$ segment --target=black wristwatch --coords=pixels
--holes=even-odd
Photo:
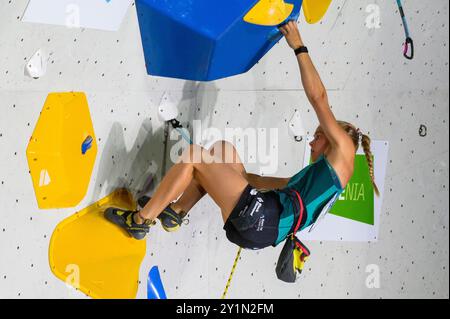
[[[308,53],[308,50],[306,46],[300,46],[300,47],[294,50],[296,56],[302,53]]]

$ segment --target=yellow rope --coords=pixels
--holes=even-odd
[[[225,299],[226,296],[230,285],[231,283],[232,278],[236,267],[242,250],[242,247],[240,247],[237,253],[232,269],[228,280],[224,291],[222,297],[222,299]]]

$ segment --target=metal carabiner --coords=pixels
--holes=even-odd
[[[412,60],[414,57],[414,45],[413,41],[411,37],[407,37],[405,42],[404,45],[404,51],[403,53],[404,57],[410,60]],[[408,56],[408,52],[410,51],[410,53]]]

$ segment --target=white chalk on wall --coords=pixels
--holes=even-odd
[[[56,1],[52,0],[30,0],[26,10],[22,19],[23,22],[27,22],[48,24],[65,26],[69,28],[89,28],[110,31],[118,31],[132,0],[60,0]]]

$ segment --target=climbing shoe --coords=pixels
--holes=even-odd
[[[187,224],[189,221],[185,218],[186,214],[183,212],[179,214],[168,205],[163,211],[157,218],[159,219],[164,230],[168,232],[173,232],[179,229],[183,223]],[[141,210],[147,204],[150,199],[151,198],[147,196],[143,196],[138,199],[138,206]]]
[[[117,208],[112,207],[105,210],[105,215],[106,219],[119,226],[123,228],[133,237],[138,240],[144,239],[149,231],[150,226],[154,225],[156,222],[147,221],[143,224],[136,224],[133,218],[136,212],[132,211],[128,211]]]

